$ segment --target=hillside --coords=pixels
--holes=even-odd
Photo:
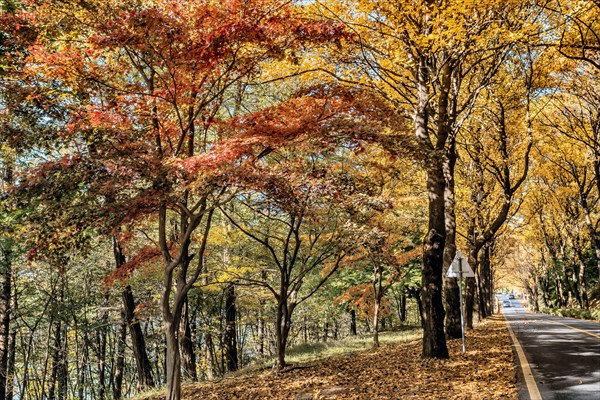
[[[423,360],[419,355],[421,345],[419,340],[393,345],[385,345],[379,349],[326,358],[303,364],[294,365],[280,374],[264,371],[213,382],[184,386],[183,398],[191,400],[217,399],[223,400],[292,399],[300,400],[321,399],[367,400],[384,399],[517,399],[516,377],[510,341],[503,316],[496,316],[476,326],[475,330],[468,333],[467,351],[463,356],[460,349],[460,340],[449,341],[450,360]],[[163,398],[162,394],[143,397],[148,400],[158,400]]]

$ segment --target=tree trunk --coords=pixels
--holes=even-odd
[[[376,265],[374,269],[373,284],[374,303],[373,318],[373,348],[380,348],[379,337],[379,316],[381,301],[383,295],[382,280],[382,273],[383,273],[381,265]]]
[[[62,324],[60,320],[55,322],[54,331],[54,346],[52,360],[51,374],[49,384],[48,400],[56,400],[56,389],[58,380],[60,373],[61,355],[62,337],[61,339],[62,329]]]
[[[399,318],[402,323],[406,322],[406,303],[407,297],[405,293],[402,293],[400,299],[400,313]]]
[[[7,386],[12,387],[12,382],[9,382],[7,378],[9,376],[8,371],[10,327],[11,295],[12,255],[12,246],[8,240],[3,243],[0,242],[1,249],[0,270],[0,363],[0,399],[6,399]]]
[[[213,346],[212,335],[207,331],[204,335],[205,354],[206,366],[207,364],[206,373],[206,379],[210,380],[214,379],[215,375],[215,370],[214,365],[215,363],[213,351]]]
[[[445,321],[446,333],[449,338],[462,338],[461,327],[460,302],[459,289],[457,279],[453,278],[448,278],[445,273],[448,269],[456,254],[456,227],[455,204],[455,181],[454,174],[457,155],[456,154],[456,143],[453,139],[444,168],[446,183],[444,199],[445,203],[445,219],[446,237],[444,250],[443,263],[444,290],[446,309],[446,317]]]
[[[238,367],[237,335],[236,322],[236,305],[235,284],[229,284],[226,290],[226,305],[225,303],[226,313],[225,340],[227,370],[231,372],[237,371]]]
[[[155,383],[152,374],[152,367],[147,354],[146,346],[144,336],[139,322],[135,315],[135,310],[136,306],[132,289],[130,285],[126,285],[122,293],[123,309],[127,325],[129,328],[132,344],[133,352],[136,363],[138,374],[138,389],[143,390],[147,388],[154,387]],[[113,249],[116,266],[118,270],[126,261],[123,253],[117,238],[113,236]]]
[[[106,397],[106,381],[105,377],[106,367],[106,357],[107,337],[106,328],[108,321],[108,316],[105,314],[102,319],[102,327],[97,330],[96,343],[98,347],[96,355],[98,360],[98,383],[99,389],[98,400],[104,400]]]
[[[13,396],[13,383],[15,375],[15,367],[17,331],[16,329],[12,329],[11,335],[10,346],[9,358],[8,363],[6,396],[6,400],[12,400]],[[13,311],[16,315],[16,296],[12,296],[15,298]]]
[[[121,323],[119,327],[119,335],[117,341],[117,349],[114,379],[112,387],[113,391],[113,400],[119,400],[124,396],[122,395],[124,371],[125,365],[125,353],[127,329],[127,323],[124,310],[121,310]]]
[[[278,371],[282,370],[286,366],[285,359],[285,353],[286,341],[285,328],[287,316],[287,299],[284,293],[280,298],[278,302],[275,331],[276,335],[275,339],[276,355],[273,366],[273,370]]]
[[[379,338],[379,327],[378,329],[379,323],[379,301],[376,300],[374,305],[373,320],[373,325],[372,329],[373,331],[373,348],[378,348],[380,347]]]
[[[172,321],[165,321],[164,325],[166,340],[166,400],[181,400],[181,363],[179,349],[179,344],[177,336],[178,326]]]
[[[60,361],[58,371],[58,400],[66,400],[67,397],[68,387],[68,338],[66,332],[66,324],[65,324],[62,335],[63,339],[61,343],[60,350]]]
[[[264,356],[265,331],[265,322],[262,313],[262,304],[261,307],[259,311],[259,316],[257,326],[257,333],[258,339],[257,337],[258,346],[257,351],[260,356]]]
[[[444,157],[446,141],[445,132],[439,130],[436,139],[436,143],[432,143],[429,130],[429,84],[428,59],[424,56],[420,56],[416,67],[418,104],[414,117],[415,129],[415,134],[422,150],[426,153],[426,161],[428,204],[428,230],[423,242],[423,264],[421,274],[422,286],[421,290],[423,333],[422,356],[426,358],[449,358],[444,330],[444,322],[445,314],[442,297],[442,279],[443,259],[446,235],[445,216],[445,186]]]
[[[196,358],[194,350],[194,345],[192,339],[192,335],[190,323],[189,306],[189,301],[188,296],[186,296],[183,307],[182,318],[180,324],[181,358],[183,370],[183,375],[184,379],[195,382],[198,380],[196,368]]]
[[[282,283],[278,301],[276,321],[276,358],[273,365],[273,370],[280,371],[286,366],[285,358],[285,354],[291,326],[291,316],[295,307],[295,304],[291,303],[287,295],[287,286],[283,281],[284,278],[282,276]]]
[[[350,334],[354,336],[358,335],[357,334],[356,314],[356,312],[354,309],[350,309],[350,315],[351,319],[350,324]]]
[[[428,174],[427,185],[429,197],[429,225],[428,232],[424,240],[421,299],[423,308],[422,317],[424,324],[422,356],[426,358],[449,358],[444,330],[444,321],[445,313],[442,300],[442,279],[443,259],[445,243],[444,178],[442,160],[431,160],[433,165],[428,168]]]
[[[11,240],[0,236],[0,279],[1,283],[0,290],[0,399],[6,399],[8,390],[12,395],[12,382],[8,379],[10,374],[8,370],[9,350],[10,323],[11,295],[12,291],[11,284],[12,270],[13,244]],[[8,186],[14,184],[14,176],[12,164],[12,160],[5,164],[5,169],[1,177],[1,181]]]
[[[476,290],[477,284],[475,278],[469,277],[465,279],[465,295],[464,299],[465,303],[465,327],[468,329],[473,329],[473,317],[475,309],[475,300],[477,292]],[[470,263],[472,267],[473,269],[473,264]],[[474,271],[477,273],[475,268]]]

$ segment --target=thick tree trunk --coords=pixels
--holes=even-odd
[[[445,196],[445,212],[446,238],[444,250],[443,265],[444,288],[446,317],[445,321],[446,333],[449,338],[461,338],[461,327],[460,304],[458,283],[456,278],[450,278],[446,277],[446,273],[456,254],[456,227],[455,204],[455,182],[454,175],[456,160],[456,146],[455,141],[453,141],[444,166],[445,177],[446,181]]]
[[[286,287],[288,287],[284,284],[279,296],[278,301],[276,321],[275,332],[276,330],[276,357],[273,364],[273,371],[279,371],[286,367],[285,354],[291,326],[291,316],[296,305],[290,303],[290,301],[287,296]]]
[[[189,305],[188,296],[185,297],[181,321],[180,324],[181,360],[183,369],[183,376],[185,380],[189,380],[194,382],[198,380],[196,368],[196,358],[194,350],[194,345],[192,339],[192,333],[190,324]]]
[[[442,279],[443,259],[445,243],[445,205],[444,200],[445,182],[442,164],[442,160],[434,159],[430,160],[431,164],[428,170],[427,186],[429,197],[429,229],[424,241],[422,276],[422,317],[424,324],[422,356],[428,358],[449,358],[444,330],[444,321],[445,313],[442,298]]]
[[[237,333],[236,324],[236,319],[237,315],[236,310],[236,304],[235,285],[230,283],[226,290],[226,305],[225,303],[226,313],[225,340],[226,352],[226,358],[227,370],[231,372],[238,369]]]
[[[166,400],[181,400],[181,363],[179,349],[179,344],[177,334],[178,326],[171,321],[165,321],[164,325],[166,340]]]
[[[415,134],[426,159],[427,187],[429,211],[428,230],[423,242],[423,263],[421,277],[422,286],[421,290],[423,333],[422,356],[426,358],[449,358],[444,330],[444,319],[445,315],[442,296],[442,277],[443,259],[446,235],[445,216],[445,187],[444,158],[447,130],[438,130],[435,143],[431,140],[429,128],[429,64],[426,56],[420,56],[416,67],[418,103],[414,117],[415,129]]]
[[[275,358],[273,366],[273,370],[277,371],[281,370],[286,366],[285,357],[286,338],[285,332],[285,328],[287,316],[287,306],[285,297],[285,293],[280,299],[278,303],[275,330],[276,334],[275,341],[276,358]]]

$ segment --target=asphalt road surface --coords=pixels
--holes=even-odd
[[[557,317],[541,314],[529,314],[518,300],[510,300],[511,306],[502,308],[505,316],[517,339],[518,343],[522,349],[542,400],[600,400],[600,324],[596,322]],[[519,400],[526,400],[540,397],[532,396],[525,383],[525,374],[519,372],[520,389]],[[501,296],[500,301],[509,299],[505,296]]]

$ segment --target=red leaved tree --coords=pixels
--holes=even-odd
[[[29,91],[23,98],[63,109],[65,119],[52,121],[59,131],[45,149],[42,162],[22,180],[19,194],[31,201],[30,219],[43,222],[35,251],[41,252],[66,242],[73,244],[90,228],[111,237],[117,235],[120,227],[151,223],[157,227],[152,239],[161,255],[163,269],[161,304],[167,348],[167,400],[180,400],[180,359],[178,331],[187,294],[203,270],[204,256],[215,209],[235,196],[237,186],[257,181],[245,177],[265,154],[294,140],[320,135],[335,112],[336,102],[320,97],[300,98],[234,119],[223,119],[237,89],[255,80],[270,60],[294,60],[305,47],[342,39],[344,34],[340,26],[307,20],[291,2],[272,0],[243,0],[207,1],[182,0],[57,2],[41,0],[30,2],[30,8],[17,15],[19,23],[11,26],[14,36],[25,30],[37,32],[37,39],[27,50],[23,90]]]

